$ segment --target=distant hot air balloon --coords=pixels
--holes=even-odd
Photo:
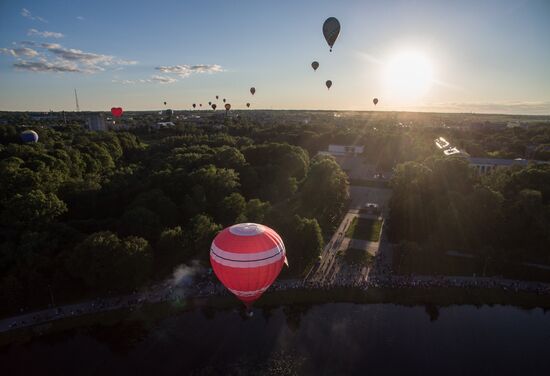
[[[226,99],[224,97],[223,100],[224,104],[226,101]]]
[[[327,89],[330,89],[332,85],[332,81],[331,80],[327,80],[326,83]]]
[[[217,94],[215,97],[218,101],[219,97]]]
[[[229,111],[231,108],[231,104],[227,103],[226,102],[225,107],[226,111]]]
[[[213,241],[210,250],[210,260],[212,268],[221,283],[249,308],[272,284],[278,276],[283,266],[286,262],[286,252],[284,244],[280,236],[272,229],[264,225],[252,223],[242,223],[226,228],[217,235]]]
[[[317,61],[313,61],[311,64],[311,65],[315,72],[318,69],[319,65],[319,63]]]
[[[373,101],[374,105],[377,105],[378,101],[379,101],[378,98],[374,98]]]
[[[194,102],[192,105],[193,108],[196,108],[196,104]]]
[[[217,106],[216,104],[211,104],[212,109],[215,110],[216,110]]]
[[[210,101],[207,103],[210,105],[213,103]]]
[[[35,143],[38,141],[39,137],[37,133],[35,131],[31,130],[24,130],[20,135],[22,142],[27,143]]]
[[[111,107],[111,112],[114,117],[121,117],[123,113],[123,109],[120,107],[113,107],[112,109]]]
[[[165,104],[163,105],[167,105],[167,102],[166,101],[162,102]]]
[[[330,51],[332,51],[332,48],[340,32],[340,25],[339,21],[335,18],[333,17],[329,17],[331,18],[326,19],[323,25],[323,34],[330,48]]]
[[[200,106],[201,107],[202,107],[202,103],[198,105]]]
[[[250,93],[253,95],[254,95],[256,91],[255,87],[251,87],[250,89]]]
[[[250,103],[246,103],[246,105],[249,109],[250,106]]]

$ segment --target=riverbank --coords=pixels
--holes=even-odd
[[[445,306],[469,304],[478,306],[487,305],[513,305],[528,309],[537,308],[550,309],[550,285],[507,280],[475,279],[470,278],[454,279],[421,277],[412,278],[394,277],[389,279],[360,284],[341,286],[325,286],[290,280],[279,282],[254,305],[255,309],[260,310],[289,305],[316,305],[328,303],[384,304]],[[11,327],[14,317],[0,321],[0,346],[15,342],[25,342],[34,337],[94,325],[110,325],[125,320],[154,320],[194,309],[201,309],[212,312],[230,309],[240,310],[242,306],[240,302],[218,285],[216,285],[196,286],[192,289],[174,289],[161,287],[138,294],[123,297],[78,304],[61,308],[62,314],[50,314],[59,312],[60,308],[27,314],[39,319],[33,321],[27,321]]]

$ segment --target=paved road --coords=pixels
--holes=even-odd
[[[382,210],[382,220],[387,212],[387,203],[392,194],[390,189],[359,186],[350,186],[350,207],[332,238],[325,247],[321,255],[321,261],[312,268],[304,280],[311,283],[333,283],[360,282],[366,280],[373,270],[376,276],[388,270],[388,263],[391,263],[391,251],[383,230],[380,242],[356,241],[345,236],[346,231],[354,218],[366,216],[359,213],[360,209],[365,207],[365,203],[376,203]],[[348,265],[339,254],[346,251],[352,241],[355,248],[366,249],[373,255],[377,256],[382,248],[383,252],[383,257],[377,257],[374,267]]]

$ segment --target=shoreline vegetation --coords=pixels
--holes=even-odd
[[[343,286],[310,284],[299,281],[286,280],[275,286],[273,290],[267,292],[254,306],[255,310],[271,309],[275,307],[318,305],[335,303],[374,304],[393,304],[409,306],[426,306],[438,308],[454,305],[473,305],[477,307],[485,305],[510,305],[528,309],[540,308],[544,310],[550,310],[550,284],[487,278],[443,278],[420,276],[414,279],[397,277],[387,281],[374,282],[367,285],[352,284]],[[191,291],[183,289],[174,293],[174,288],[169,288],[169,294],[163,294],[166,290],[166,286],[129,296],[74,304],[49,310],[62,309],[63,314],[43,321],[29,322],[6,330],[2,325],[16,318],[5,318],[0,321],[0,346],[27,342],[33,338],[58,332],[95,325],[112,325],[125,320],[155,320],[188,311],[200,309],[210,314],[229,309],[242,310],[242,304],[219,285],[207,291]],[[70,306],[81,306],[85,304],[93,306],[91,310],[78,309],[69,313]],[[39,315],[47,310],[27,314]]]

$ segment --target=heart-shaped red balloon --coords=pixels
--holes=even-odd
[[[123,109],[120,107],[113,107],[112,109],[111,107],[111,112],[114,117],[121,117],[123,113]]]

